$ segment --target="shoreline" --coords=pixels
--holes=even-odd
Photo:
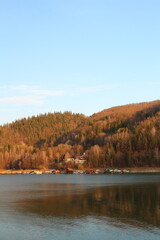
[[[160,167],[154,168],[156,167],[141,167],[137,168],[138,167],[134,168],[128,168],[129,172],[130,173],[160,173]]]
[[[105,169],[99,168],[98,171],[101,171],[97,173],[96,170],[98,169],[85,169],[81,170],[73,169],[73,172],[71,172],[75,174],[77,173],[82,174],[86,174],[86,171],[94,171],[94,174],[122,174],[128,174],[145,173],[160,173],[160,167],[154,168],[156,167],[137,167],[133,168],[124,168],[118,169],[120,170],[120,172],[117,172],[113,170],[116,170],[117,168],[112,168],[114,169],[110,172],[102,172],[107,169]],[[53,170],[47,170],[33,169],[17,170],[5,169],[0,169],[0,175],[28,175],[33,174],[37,175],[46,174],[57,174],[54,172],[51,171]],[[63,172],[59,172],[58,174],[63,174]],[[126,170],[128,171],[123,171]],[[87,173],[90,174],[92,173]]]

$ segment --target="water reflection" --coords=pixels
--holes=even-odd
[[[26,198],[18,202],[18,210],[26,214],[36,214],[44,217],[76,219],[90,216],[95,217],[107,217],[116,218],[123,222],[132,222],[133,219],[133,225],[136,221],[147,224],[151,224],[155,226],[160,226],[160,187],[158,183],[150,184],[131,185],[111,186],[100,186],[88,188],[83,188],[82,186],[78,188],[73,184],[67,184],[67,186],[64,184],[56,185],[56,189],[51,191],[49,190],[42,191],[40,195],[34,195],[39,197]]]

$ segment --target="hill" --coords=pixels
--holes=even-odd
[[[160,167],[160,100],[157,101],[132,104],[110,108],[102,111],[86,118],[83,114],[73,114],[69,112],[61,113],[51,113],[17,121],[0,128],[0,168],[52,168],[57,166],[63,166],[63,159],[74,158],[85,153],[86,167],[144,167],[149,166],[156,167]],[[74,163],[69,164],[74,166]]]

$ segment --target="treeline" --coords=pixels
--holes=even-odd
[[[71,112],[59,113],[51,113],[17,121],[11,124],[0,127],[0,168],[43,168],[64,167],[64,159],[74,158],[85,153],[86,158],[85,167],[138,167],[145,166],[160,167],[160,101],[155,101],[147,103],[133,104],[107,109],[90,117],[86,117],[81,114],[72,114]],[[74,168],[74,164],[69,163]]]

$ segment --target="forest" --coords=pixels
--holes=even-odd
[[[0,169],[43,169],[62,168],[67,166],[75,168],[96,168],[119,167],[160,167],[160,100],[114,107],[104,110],[89,117],[82,114],[75,114],[71,112],[58,112],[45,114],[22,119],[11,123],[0,126]],[[70,159],[76,159],[78,155],[85,158],[84,164],[76,164],[74,161],[70,162],[65,160]]]

